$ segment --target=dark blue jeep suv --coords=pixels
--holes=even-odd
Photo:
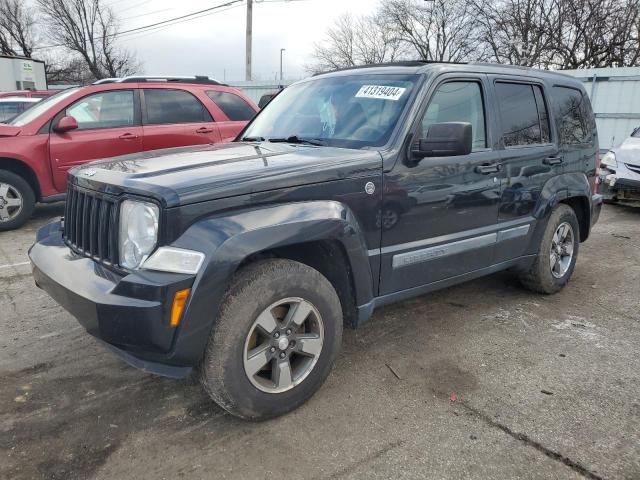
[[[244,418],[263,419],[288,412],[308,399],[326,379],[340,346],[343,325],[356,326],[366,321],[376,307],[505,269],[512,269],[525,287],[545,295],[559,291],[571,278],[580,246],[598,217],[602,201],[597,189],[598,139],[590,102],[580,81],[557,73],[498,65],[408,62],[342,70],[311,77],[287,88],[256,116],[232,144],[180,148],[112,158],[77,168],[71,172],[65,216],[41,229],[30,252],[36,283],[79,319],[86,330],[131,365],[166,376],[183,377],[197,371],[209,395],[227,411]]]

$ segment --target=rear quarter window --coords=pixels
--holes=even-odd
[[[578,90],[570,87],[554,86],[552,90],[553,94],[555,116],[560,138],[560,143],[566,145],[590,143],[592,137],[591,133],[593,128],[593,114],[588,99]]]
[[[246,101],[239,96],[231,93],[218,91],[207,91],[206,94],[223,112],[231,121],[249,121],[255,116],[256,112]]]

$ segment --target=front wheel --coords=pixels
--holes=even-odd
[[[578,220],[573,209],[567,205],[561,204],[555,208],[551,214],[544,234],[541,240],[537,257],[530,270],[520,275],[520,281],[526,288],[539,293],[550,294],[558,292],[568,283],[574,270],[578,254],[580,233]]]
[[[35,207],[35,196],[32,188],[23,178],[12,172],[0,170],[0,231],[6,231],[16,229],[22,226],[30,217]]]
[[[300,406],[320,387],[328,375],[340,346],[342,333],[342,310],[337,294],[328,280],[316,270],[298,262],[277,259],[257,262],[242,269],[234,278],[222,305],[218,320],[211,334],[200,369],[202,385],[216,403],[234,415],[247,419],[260,420],[284,414]]]

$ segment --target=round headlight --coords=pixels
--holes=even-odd
[[[126,200],[121,203],[120,212],[119,239],[120,253],[120,266],[132,269],[138,268],[143,261],[153,252],[157,242],[159,210],[155,204],[144,202],[130,200]]]

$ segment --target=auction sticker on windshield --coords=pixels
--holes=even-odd
[[[400,99],[407,88],[399,87],[372,85],[363,85],[354,97],[359,98],[368,98],[388,100],[396,101]]]

